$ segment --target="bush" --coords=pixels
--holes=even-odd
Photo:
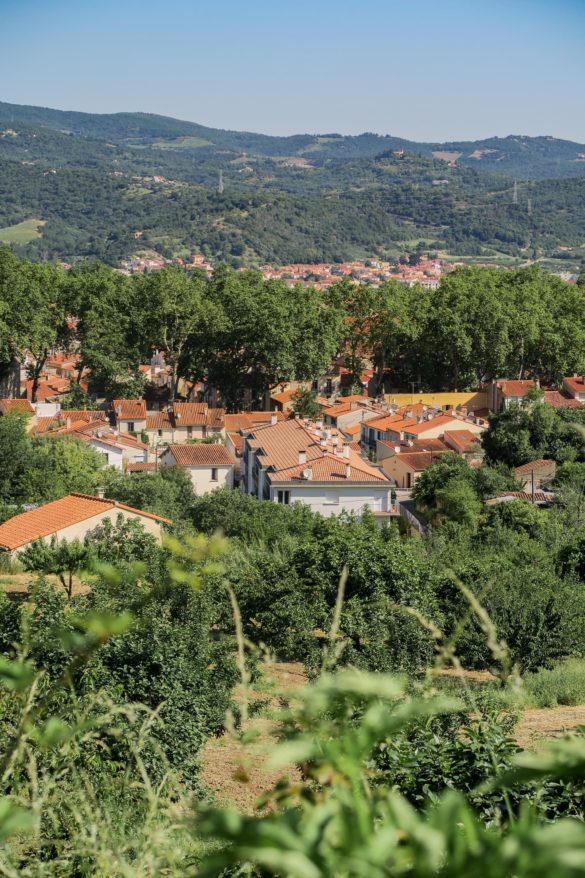
[[[552,708],[560,705],[571,706],[585,704],[585,661],[577,659],[571,659],[556,665],[550,669],[541,669],[534,673],[529,673],[524,676],[523,681],[526,701],[540,708]]]

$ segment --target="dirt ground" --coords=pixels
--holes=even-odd
[[[276,770],[267,770],[265,763],[275,744],[274,732],[278,724],[269,715],[278,708],[276,694],[294,690],[308,682],[302,664],[278,662],[267,666],[258,690],[251,693],[251,700],[264,699],[265,704],[260,713],[242,725],[244,731],[252,727],[260,732],[258,737],[244,748],[228,731],[218,738],[210,739],[202,751],[202,774],[204,782],[214,795],[218,804],[233,806],[246,813],[254,813],[259,796],[266,792],[281,778],[286,777],[292,782],[300,781],[300,773],[295,766]]]
[[[9,594],[22,595],[27,595],[30,584],[36,580],[37,575],[33,573],[19,573],[17,574],[0,574],[0,589]],[[91,587],[86,583],[76,577],[73,578],[73,595],[87,593]],[[60,589],[64,588],[56,575],[49,574],[46,578],[48,581],[53,583]]]
[[[585,725],[585,704],[573,707],[561,707],[546,709],[528,709],[524,710],[522,717],[515,730],[515,738],[520,746],[527,749],[537,748],[547,739],[558,737],[580,725]]]

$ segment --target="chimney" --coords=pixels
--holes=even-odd
[[[302,449],[303,450],[299,450],[298,457],[298,461],[299,465],[302,465],[306,463],[307,459],[306,450]]]
[[[351,474],[351,467],[349,463],[347,463],[345,469],[345,476],[347,479],[350,478]]]
[[[120,405],[119,404],[116,408],[116,412],[118,417],[120,417],[122,412],[122,406]]]
[[[349,444],[344,444],[343,449],[343,457],[347,459],[349,459],[350,455],[350,448]]]
[[[105,495],[105,491],[104,487],[100,486],[97,486],[95,494],[96,498],[100,499],[104,499]]]
[[[276,425],[278,420],[277,413],[275,412],[273,412],[271,416],[271,424],[272,426]]]
[[[71,418],[69,417],[67,417],[66,422],[66,429],[69,430],[71,429],[72,423]]]

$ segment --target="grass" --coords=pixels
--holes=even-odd
[[[526,702],[540,708],[551,708],[559,706],[573,706],[585,704],[585,660],[571,659],[556,665],[550,670],[542,669],[534,673],[526,674],[523,679]]]
[[[34,219],[30,219],[11,226],[0,228],[0,242],[9,243],[25,244],[42,236],[41,228],[44,224],[45,220]]]
[[[167,149],[190,149],[213,145],[212,142],[201,137],[193,136],[183,136],[173,140],[160,140],[156,141],[151,145],[155,148],[164,150]]]

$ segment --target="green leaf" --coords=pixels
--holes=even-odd
[[[35,676],[35,670],[30,664],[23,662],[11,662],[0,656],[0,683],[10,690],[17,691],[24,691],[30,686]]]
[[[30,831],[34,824],[34,816],[32,812],[14,804],[5,797],[0,800],[0,843],[4,842],[12,835],[19,833],[26,833]]]

